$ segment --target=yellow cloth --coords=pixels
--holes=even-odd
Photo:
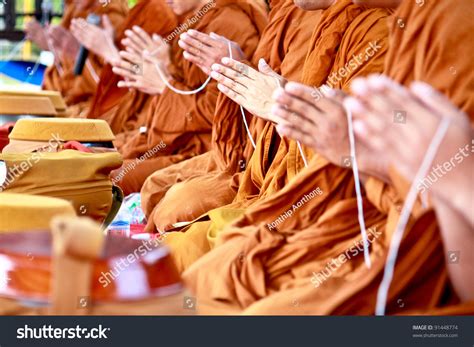
[[[22,194],[0,193],[0,233],[5,232],[40,230],[45,230],[49,229],[50,220],[57,215],[75,215],[74,209],[70,203],[64,200],[60,199]]]
[[[57,153],[4,153],[0,155],[0,160],[5,162],[7,169],[6,181],[2,187],[7,192],[49,196],[61,198],[71,201],[79,215],[88,216],[98,221],[103,221],[108,214],[112,204],[112,183],[109,178],[110,171],[120,167],[122,163],[122,158],[117,152],[103,153],[84,153],[72,150],[67,150]]]
[[[103,142],[116,140],[108,124],[104,120],[81,119],[76,119],[68,118],[64,119],[50,118],[31,118],[29,119],[22,119],[18,121],[9,136],[10,139],[19,140],[44,141],[49,141],[55,136],[65,141],[94,142]]]

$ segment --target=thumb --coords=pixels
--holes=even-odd
[[[266,75],[270,76],[275,77],[275,75],[279,75],[275,73],[265,60],[266,59],[261,58],[259,61],[258,68],[260,72]]]
[[[112,24],[108,15],[103,15],[102,17],[102,21],[104,29],[110,30],[114,30],[114,28]]]
[[[212,38],[216,40],[221,41],[226,43],[230,41],[226,38],[213,32],[212,32],[208,35]]]

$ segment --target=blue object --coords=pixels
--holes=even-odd
[[[35,85],[41,85],[43,80],[45,69],[46,71],[46,66],[38,63],[38,65],[35,72],[35,62],[23,61],[16,60],[4,61],[0,61],[0,74],[2,74],[19,81],[20,82],[26,82]]]

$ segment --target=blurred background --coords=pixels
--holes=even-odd
[[[17,75],[16,69],[24,74],[24,71],[31,71],[35,66],[39,73],[25,76],[27,81],[31,84],[36,85],[41,83],[40,75],[44,66],[52,64],[51,57],[46,53],[42,53],[38,47],[30,42],[24,40],[24,32],[25,24],[34,18],[41,22],[45,17],[51,20],[52,24],[56,24],[60,22],[64,7],[64,0],[0,0],[0,87],[5,86],[10,86],[18,84],[17,76],[25,82],[25,79]],[[128,0],[130,8],[139,0]],[[32,65],[31,69],[24,65]]]

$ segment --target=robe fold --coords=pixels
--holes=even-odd
[[[180,95],[169,89],[165,90],[163,94],[154,97],[146,121],[147,133],[140,133],[136,132],[124,144],[120,144],[119,148],[125,159],[125,167],[135,161],[136,167],[131,173],[127,173],[118,183],[126,194],[139,192],[146,178],[155,171],[206,152],[211,148],[211,133],[218,93],[216,81],[211,80],[203,92],[192,95]],[[266,19],[260,5],[251,1],[217,0],[199,20],[194,20],[194,14],[190,14],[185,21],[192,28],[207,33],[214,32],[238,43],[247,56],[252,55],[258,43],[261,32],[265,25]],[[207,76],[199,68],[182,57],[183,52],[175,38],[171,48],[173,83],[174,87],[183,90],[193,90],[198,88],[207,80]],[[149,153],[159,145],[161,149],[155,153]],[[150,157],[146,160],[137,160],[144,157]]]
[[[95,95],[86,111],[87,113],[87,118],[106,120],[115,134],[137,129],[141,126],[145,126],[145,118],[150,106],[152,97],[148,94],[135,90],[129,90],[126,88],[118,88],[117,83],[123,78],[114,74],[111,65],[107,64],[102,71],[99,84]],[[178,25],[178,21],[175,15],[163,0],[142,0],[135,6],[131,10],[126,20],[118,30],[118,34],[115,42],[119,50],[124,50],[121,40],[125,38],[125,30],[131,30],[134,26],[138,26],[150,34],[157,34],[166,39]]]
[[[149,220],[148,230],[164,229],[177,222],[193,220],[211,209],[226,205],[232,202],[237,192],[239,171],[245,169],[253,151],[244,126],[239,106],[221,93],[218,98],[212,133],[211,151],[201,156],[156,172],[147,181],[142,190],[143,207]],[[260,58],[264,58],[273,70],[288,79],[300,81],[302,72],[300,68],[307,50],[307,44],[313,28],[319,20],[320,11],[306,12],[295,6],[292,0],[271,1],[271,10],[269,14],[269,22],[263,33],[258,46],[249,64],[256,67]],[[249,121],[253,137],[257,141],[266,122],[253,116]],[[184,206],[177,210],[176,206]],[[211,196],[208,191],[214,192]]]
[[[62,95],[69,106],[79,103],[93,96],[97,88],[98,77],[104,64],[103,59],[90,52],[87,62],[90,68],[86,65],[81,75],[75,77],[74,70],[75,58],[71,59],[67,57],[56,56],[55,58],[62,67],[62,75],[55,65],[51,66],[46,70],[43,82],[43,89],[59,91]],[[107,15],[115,28],[119,27],[128,13],[128,5],[126,0],[111,1],[107,6],[103,6],[99,1],[91,0],[85,0],[87,3],[84,8],[80,9],[74,4],[74,1],[66,1],[65,12],[61,24],[68,31],[73,18],[86,18],[89,14],[93,13],[100,16]]]
[[[236,222],[239,227],[264,223],[269,224],[272,229],[293,228],[305,228],[321,216],[328,207],[338,203],[342,199],[348,199],[355,203],[355,191],[351,171],[331,164],[323,157],[304,148],[305,157],[312,160],[306,169],[296,142],[284,138],[280,139],[273,124],[267,124],[248,167],[241,180],[238,193],[232,204],[209,212],[209,220],[195,223],[182,235],[170,235],[166,242],[173,248],[173,238],[187,239],[187,234],[191,229],[193,242],[180,241],[173,255],[181,271],[205,253],[206,249],[196,250],[195,244],[206,244],[205,241],[196,242],[196,237],[206,238],[209,245],[207,249],[214,247],[216,237],[221,230],[231,223]],[[383,61],[387,48],[388,30],[387,21],[388,11],[380,9],[367,9],[354,5],[349,1],[341,1],[323,12],[319,25],[314,28],[303,70],[302,82],[317,87],[331,83],[330,87],[347,90],[352,79],[383,70]],[[377,41],[377,50],[370,51],[373,56],[365,56],[368,48]],[[363,56],[360,64],[351,64],[359,55]]]
[[[374,314],[377,292],[382,278],[389,245],[398,220],[404,196],[399,187],[407,187],[391,172],[392,186],[370,178],[365,185],[367,194],[364,200],[365,221],[368,227],[372,266],[369,270],[364,263],[354,200],[345,199],[327,207],[311,226],[291,229],[301,223],[287,223],[273,229],[247,216],[218,238],[218,247],[195,263],[185,274],[185,279],[195,294],[204,313],[282,314],[363,315]],[[404,1],[394,15],[390,30],[390,48],[387,54],[385,70],[389,76],[406,85],[415,80],[422,80],[438,87],[459,106],[469,109],[472,99],[472,88],[465,88],[472,83],[472,62],[467,62],[458,54],[454,60],[454,47],[463,46],[469,57],[473,52],[473,45],[467,34],[474,29],[465,13],[472,13],[472,1],[463,1],[455,6],[448,0],[443,0],[419,6],[411,1]],[[400,248],[393,278],[388,295],[386,314],[468,314],[474,312],[474,302],[460,303],[449,281],[443,244],[433,210],[421,210],[417,205],[407,227]],[[464,82],[456,83],[458,77],[446,75],[442,66],[448,62],[466,73]],[[395,18],[402,18],[407,25],[402,29]],[[460,46],[458,38],[466,38]],[[247,225],[250,220],[254,225]]]

